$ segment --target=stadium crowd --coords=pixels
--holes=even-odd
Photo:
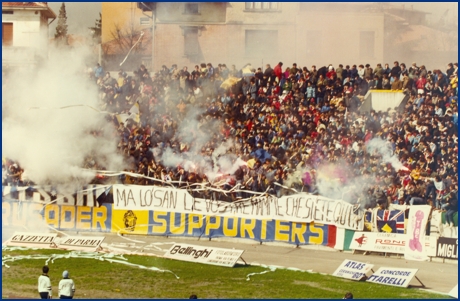
[[[248,191],[264,192],[279,196],[301,191],[319,194],[317,171],[323,164],[331,164],[338,167],[330,175],[340,185],[346,185],[350,179],[360,177],[367,186],[349,190],[342,198],[348,201],[359,200],[368,207],[387,206],[391,204],[430,204],[437,209],[448,211],[450,216],[457,211],[458,173],[458,64],[449,63],[446,70],[428,70],[413,63],[409,68],[403,63],[394,62],[393,66],[377,64],[374,69],[369,65],[302,67],[293,64],[287,67],[280,61],[276,66],[255,69],[248,65],[239,70],[234,66],[204,64],[196,65],[193,69],[163,66],[159,72],[149,72],[143,64],[130,75],[120,69],[117,79],[98,65],[87,73],[88,77],[98,85],[101,104],[116,132],[119,152],[131,159],[132,165],[120,179],[124,184],[153,185],[170,185],[187,188],[204,183],[230,193],[220,194],[219,199],[230,201],[248,197]],[[234,172],[222,174],[210,181],[205,170],[185,164],[191,153],[212,163],[215,153],[224,142],[226,153],[245,161]],[[365,95],[371,89],[395,91],[407,95],[408,100],[399,107],[377,112],[361,110]],[[397,170],[392,165],[381,160],[381,154],[369,151],[366,146],[374,137],[384,140],[392,154],[396,155],[405,168]],[[17,163],[4,164],[4,184],[20,181],[20,168]],[[168,151],[175,156],[185,158],[173,166],[162,159]],[[89,157],[84,167],[101,170],[105,168]],[[119,118],[131,113],[139,118]],[[203,190],[191,192],[198,195],[210,192]],[[210,137],[200,145],[202,135]],[[184,129],[184,121],[188,123],[188,131]]]

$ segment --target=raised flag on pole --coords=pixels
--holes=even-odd
[[[139,108],[139,104],[137,101],[131,108],[129,111],[130,114],[128,118],[131,119],[137,123],[141,122],[140,121]]]
[[[131,116],[127,114],[117,114],[115,115],[119,125],[122,123],[124,123],[125,124],[127,119]]]

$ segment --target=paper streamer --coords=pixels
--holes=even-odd
[[[103,248],[110,251],[110,252],[114,252],[121,255],[126,254],[132,255],[136,253],[136,252],[131,251],[126,249],[115,247],[111,245],[110,246],[106,245],[107,246],[103,246]]]
[[[264,271],[259,273],[251,273],[246,276],[246,281],[250,281],[250,277],[254,275],[261,275],[266,273],[273,272],[276,270],[276,267],[272,266],[263,266],[265,267],[269,269],[269,270]]]
[[[103,243],[101,246],[105,249],[112,251],[115,253],[120,254],[143,255],[144,257],[147,253],[148,256],[156,256],[163,257],[164,253],[170,249],[163,249],[157,246],[166,245],[173,245],[177,243],[172,241],[173,242],[160,243],[162,242],[151,243],[145,246],[136,246],[135,244],[117,243],[111,243],[110,245]],[[149,251],[157,251],[162,253],[159,255],[153,254],[155,253],[144,252],[144,250]],[[125,248],[137,249],[136,252]]]
[[[122,172],[117,172],[101,170],[97,170],[85,169],[87,170],[95,172],[103,175],[109,177],[117,176],[122,175],[127,175],[131,177],[138,178],[142,178],[152,180],[167,185],[171,186],[173,188],[178,188],[172,185],[174,184],[180,184],[180,181],[173,181],[167,182],[160,179],[155,178],[146,176],[139,174],[128,172],[120,171]],[[203,183],[194,183],[185,188],[186,190],[195,192],[211,190],[210,191],[220,192],[226,194],[230,192],[244,192],[259,196],[264,194],[267,192],[257,192],[249,190],[236,190],[236,186],[229,190],[225,190],[216,188],[210,186],[206,186],[205,188],[190,189],[191,186],[203,186]],[[209,182],[205,185],[212,185]],[[249,200],[250,198],[246,199]]]
[[[125,237],[123,235],[122,236],[120,232],[127,229],[128,228],[122,228],[124,229],[119,229],[117,232],[117,236],[123,239],[134,242],[141,243],[145,243],[145,241],[143,241],[132,239]],[[138,225],[141,226],[143,225]]]
[[[208,182],[206,183],[194,183],[187,186],[186,190],[195,192],[206,191],[210,190],[211,191],[220,192],[226,194],[232,192],[244,192],[255,195],[263,195],[267,193],[268,189],[264,192],[257,192],[250,190],[237,190],[237,188],[241,186],[241,184],[237,184],[229,190],[218,189],[208,185],[212,185],[213,184]],[[177,188],[172,184],[181,184],[181,181],[169,181],[169,182],[159,179],[135,173],[123,171],[118,172],[102,170],[83,169],[81,170],[86,170],[98,173],[108,177],[111,177],[123,175],[127,175],[131,177],[148,179],[154,181],[159,182],[163,184],[171,186],[173,188]],[[195,186],[203,187],[203,184],[207,185],[205,188],[201,188],[193,189],[190,187]],[[297,192],[295,189],[286,187],[275,182],[276,185],[281,186],[287,189],[290,189]],[[250,198],[246,198],[248,199],[243,200],[250,200]],[[242,201],[241,199],[237,201]]]
[[[82,258],[89,259],[93,259],[101,261],[107,261],[111,263],[117,263],[139,268],[140,269],[145,269],[163,273],[172,273],[177,279],[181,278],[171,271],[167,270],[162,270],[156,267],[149,267],[128,262],[128,259],[123,256],[123,253],[129,252],[130,254],[135,255],[133,254],[146,255],[139,252],[134,252],[120,248],[124,246],[131,247],[123,243],[115,245],[117,246],[103,244],[104,249],[108,249],[120,252],[119,254],[109,253],[103,253],[105,254],[78,251],[74,251],[64,254],[54,254],[49,256],[39,255],[22,255],[14,256],[6,255],[2,257],[2,266],[9,268],[11,267],[6,263],[26,259],[46,259],[45,263],[47,266],[49,262],[53,263],[57,259]],[[250,281],[250,277],[256,275],[260,275],[275,271],[278,269],[283,269],[300,272],[317,273],[312,270],[304,270],[297,268],[272,265],[266,265],[255,262],[248,265],[251,266],[258,266],[269,269],[258,273],[251,273],[246,276],[246,281]],[[14,247],[10,247],[2,245],[2,251],[29,250],[37,250],[37,248]],[[164,243],[158,242],[156,243],[150,243],[148,246],[175,244],[175,242],[168,242]],[[329,275],[326,273],[319,273],[323,275]],[[151,255],[159,257],[153,254]]]
[[[2,256],[2,266],[9,267],[6,262],[11,262],[26,259],[46,259],[45,265],[49,265],[49,262],[54,263],[55,260],[60,259],[80,258],[89,259],[93,259],[103,261],[107,261],[111,263],[117,263],[148,270],[164,273],[170,273],[174,275],[177,279],[181,279],[176,274],[171,271],[167,270],[162,270],[156,267],[149,267],[137,264],[129,263],[127,259],[122,255],[116,255],[112,253],[99,254],[97,253],[83,252],[74,251],[64,254],[53,254],[49,256],[39,255],[27,255],[9,256],[11,255]],[[6,247],[1,249],[4,251],[8,251],[19,250],[16,248]],[[23,248],[20,250],[28,249],[30,248]]]
[[[97,112],[112,115],[116,115],[113,113],[111,113],[107,111],[102,111],[89,105],[81,104],[78,104],[74,105],[70,105],[62,107],[56,107],[52,108],[46,107],[29,107],[29,110],[34,109],[65,109],[75,107],[87,107],[92,109]]]
[[[145,255],[144,250],[158,251],[162,252],[162,254],[168,250],[164,250],[159,247],[155,246],[151,246],[151,248],[148,246],[127,246],[129,247],[129,248],[140,249],[140,252],[136,251],[131,251],[126,249],[122,249],[128,247],[122,245],[122,246],[114,244],[110,244],[112,245],[106,245],[102,247],[104,248],[116,251],[122,253],[127,253],[131,254],[140,253]]]
[[[303,270],[298,268],[292,267],[287,267],[272,265],[269,266],[255,262],[251,263],[248,264],[251,266],[258,266],[266,268],[274,269],[274,270],[278,269],[282,269],[299,272],[316,273],[318,273],[311,270]],[[255,274],[261,274],[259,273],[252,273],[254,274],[250,274],[247,276]],[[270,271],[266,271],[264,273],[268,272]]]
[[[139,43],[144,34],[143,30],[142,32],[141,30],[140,36],[137,42],[133,45],[124,59],[120,64],[121,67],[122,65],[126,60],[134,47]]]
[[[274,184],[283,188],[294,191],[294,192],[298,193],[298,191],[296,189],[292,188],[282,185],[277,182],[274,182]]]

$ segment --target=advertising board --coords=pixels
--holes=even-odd
[[[244,250],[229,249],[210,247],[206,247],[194,245],[185,244],[181,243],[182,244],[175,244],[165,253],[164,257],[167,258],[191,262],[222,266],[227,267],[233,267],[242,254],[243,254]]]

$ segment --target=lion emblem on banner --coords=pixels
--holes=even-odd
[[[134,231],[136,224],[137,218],[133,211],[132,210],[128,210],[124,215],[123,217],[123,221],[125,226],[125,230],[132,232]]]

